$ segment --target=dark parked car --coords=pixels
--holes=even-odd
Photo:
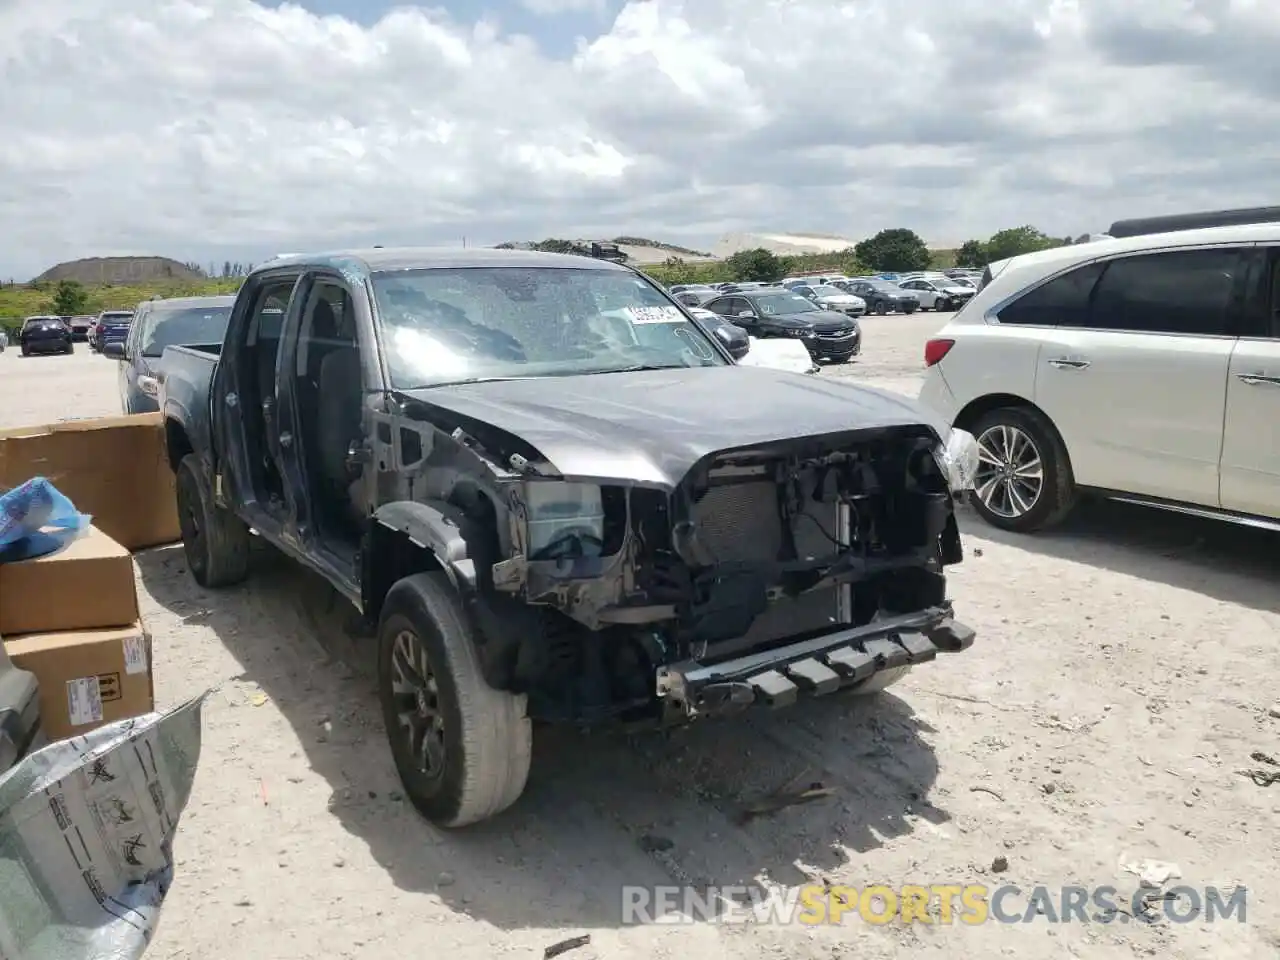
[[[122,342],[127,338],[130,324],[133,316],[133,311],[108,310],[100,313],[89,330],[88,341],[92,352],[101,352],[107,342]]]
[[[750,338],[746,331],[718,314],[702,308],[692,307],[688,311],[717,337],[728,350],[735,360],[740,360],[750,352]]]
[[[704,304],[704,308],[725,317],[754,336],[796,338],[801,340],[815,360],[847,361],[860,352],[861,334],[857,320],[839,312],[824,310],[811,300],[796,292],[783,289],[765,289],[722,296]]]
[[[910,314],[919,309],[920,303],[919,299],[892,282],[881,280],[864,280],[851,283],[849,287],[850,291],[864,300],[867,306],[867,312],[883,315],[890,313],[899,313]]]
[[[74,351],[71,329],[59,316],[33,316],[26,319],[20,332],[19,339],[22,357],[38,353],[49,353],[70,354]]]
[[[709,288],[697,288],[684,290],[674,294],[674,298],[687,307],[694,308],[700,307],[703,303],[720,295],[719,291]]]
[[[250,527],[282,552],[321,574],[366,616],[377,651],[377,685],[392,755],[409,800],[432,821],[455,828],[491,817],[517,801],[528,778],[534,722],[667,726],[838,691],[876,693],[919,664],[971,646],[975,633],[954,620],[944,569],[963,557],[953,504],[976,460],[953,453],[955,432],[943,439],[933,415],[910,399],[855,385],[738,364],[656,284],[628,266],[568,254],[475,249],[377,250],[272,260],[250,272],[237,296],[222,348],[171,347],[165,351],[161,402],[188,567],[198,584],[224,588],[249,576]]]
[[[103,356],[119,360],[119,387],[123,411],[128,415],[159,410],[157,399],[162,355],[166,347],[204,345],[216,347],[222,344],[234,296],[209,296],[145,301],[135,312],[127,339],[123,341],[109,340],[104,344]]]

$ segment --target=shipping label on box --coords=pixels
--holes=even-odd
[[[105,723],[139,716],[154,710],[151,639],[139,622],[127,628],[34,634],[7,638],[3,643],[14,665],[35,675],[38,682],[42,725],[50,741],[84,733]]]

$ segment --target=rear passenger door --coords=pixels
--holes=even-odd
[[[1222,448],[1227,372],[1241,317],[1248,247],[1220,247],[1170,250],[1123,257],[1081,268],[1080,287],[1089,287],[1087,309],[1075,310],[1073,320],[1045,332],[1036,371],[1035,400],[1056,425],[1066,444],[1077,484],[1212,507],[1219,506],[1219,462]]]
[[[1220,498],[1223,509],[1280,520],[1280,248],[1260,248],[1250,286],[1245,326],[1231,356],[1226,387],[1225,427],[1220,472]]]

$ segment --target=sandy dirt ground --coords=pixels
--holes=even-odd
[[[1280,786],[1261,787],[1241,772],[1267,765],[1250,754],[1280,755],[1280,593],[1276,536],[1106,504],[1085,507],[1060,532],[1032,538],[1005,536],[966,516],[966,561],[952,573],[958,615],[979,631],[974,648],[922,667],[882,697],[811,702],[783,712],[632,739],[552,731],[539,739],[529,791],[508,815],[458,834],[434,830],[403,802],[378,717],[367,651],[342,632],[348,609],[325,585],[263,549],[248,585],[215,595],[192,584],[179,547],[149,551],[136,557],[144,613],[155,636],[157,697],[167,707],[212,686],[197,784],[176,840],[177,874],[149,960],[451,957],[540,957],[549,945],[589,935],[566,959],[659,957],[906,958],[925,953],[962,960],[1122,957],[1274,959],[1280,952]],[[622,886],[759,883],[1015,885],[1025,892],[1004,902],[1005,912],[1021,914],[1034,886],[1114,886],[1125,903],[1140,881],[1124,866],[1147,860],[1177,864],[1180,885],[1248,890],[1247,921],[1140,924],[1119,913],[1111,923],[1058,923],[1033,911],[1027,924],[866,923],[853,911],[841,925],[782,924],[635,926],[622,923]],[[118,411],[115,365],[80,348],[75,356],[21,360],[13,349],[0,356],[0,424],[11,425]],[[821,376],[847,376],[911,393],[918,389],[923,343],[944,317],[868,318],[863,360]],[[787,784],[815,782],[835,791],[826,799],[741,823],[743,806]],[[1154,904],[1185,912],[1187,900]]]

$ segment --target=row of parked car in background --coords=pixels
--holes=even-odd
[[[44,353],[71,354],[76,341],[87,342],[91,351],[118,361],[121,400],[124,412],[129,414],[155,411],[160,372],[156,367],[166,346],[220,343],[225,331],[234,298],[229,295],[149,300],[140,304],[136,310],[106,310],[96,316],[66,317],[49,315],[26,317],[19,335],[22,356]]]
[[[672,285],[669,292],[688,309],[716,316],[716,333],[721,336],[797,339],[804,343],[814,361],[845,362],[860,353],[862,337],[858,319],[866,314],[911,314],[921,309],[951,311],[959,309],[979,291],[981,273],[957,269],[945,272],[926,272],[858,277],[831,274],[796,276],[773,282],[738,282]]]
[[[133,312],[109,310],[94,316],[90,315],[78,316],[38,315],[26,317],[18,335],[18,343],[23,357],[42,353],[72,354],[75,342],[88,342],[93,352],[100,352],[107,339],[119,339],[121,332],[126,334]],[[7,334],[0,342],[0,351],[7,347]]]

